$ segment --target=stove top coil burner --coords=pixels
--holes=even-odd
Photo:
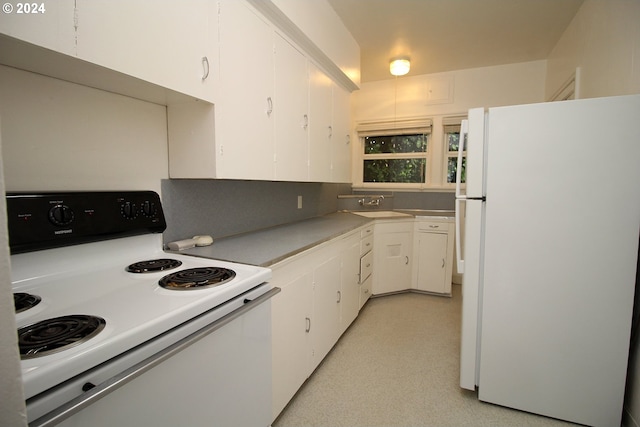
[[[200,289],[217,286],[221,285],[233,279],[237,275],[234,271],[229,269],[216,267],[202,267],[200,268],[195,268],[182,270],[168,275],[159,280],[159,284],[164,288],[174,290],[183,290]]]
[[[162,271],[171,269],[179,267],[182,263],[181,261],[173,259],[163,258],[161,259],[147,260],[134,263],[130,265],[125,270],[132,273],[148,273]]]
[[[97,316],[83,315],[68,315],[55,318],[47,319],[18,329],[18,336],[21,359],[29,359],[47,355],[58,352],[82,343],[97,335],[104,328],[106,324],[105,320]]]
[[[18,313],[25,311],[37,305],[41,300],[39,296],[26,293],[14,293],[14,300],[15,312]]]

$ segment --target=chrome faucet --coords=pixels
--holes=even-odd
[[[379,206],[382,200],[384,200],[384,195],[379,195],[381,196],[370,197],[368,202],[365,198],[359,200],[358,203],[362,206]]]

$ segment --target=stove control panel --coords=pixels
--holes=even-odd
[[[151,191],[131,191],[129,192],[76,192],[54,193],[8,193],[6,197],[10,246],[13,254],[17,253],[142,234],[153,233],[160,233],[166,229],[166,223],[158,194]]]

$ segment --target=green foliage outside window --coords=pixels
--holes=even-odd
[[[402,183],[417,183],[424,182],[424,175],[426,168],[426,159],[381,159],[377,160],[364,160],[364,182],[379,182]]]
[[[460,141],[460,132],[448,132],[445,137],[446,137],[447,146],[450,154],[456,153],[456,157],[449,156],[447,160],[447,183],[456,183],[457,168],[457,153],[459,149]],[[466,183],[466,156],[463,156],[462,163],[461,179],[461,183]]]
[[[364,165],[363,182],[410,183],[424,183],[426,175],[426,156],[420,153],[426,153],[428,142],[428,134],[415,134],[409,135],[375,136],[365,138],[364,145],[364,152],[365,156]],[[389,156],[380,156],[385,154]]]

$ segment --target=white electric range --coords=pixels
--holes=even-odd
[[[279,291],[268,284],[272,272],[267,268],[163,252],[161,233],[166,227],[159,196],[152,192],[81,192],[71,193],[9,194],[7,200],[12,276],[25,396],[30,425],[139,425],[143,422],[169,426],[186,415],[198,425],[270,425],[271,395],[270,297]],[[185,394],[205,393],[211,399],[199,404]],[[257,408],[259,416],[245,420],[247,406]],[[172,395],[171,405],[162,404],[163,396]]]

